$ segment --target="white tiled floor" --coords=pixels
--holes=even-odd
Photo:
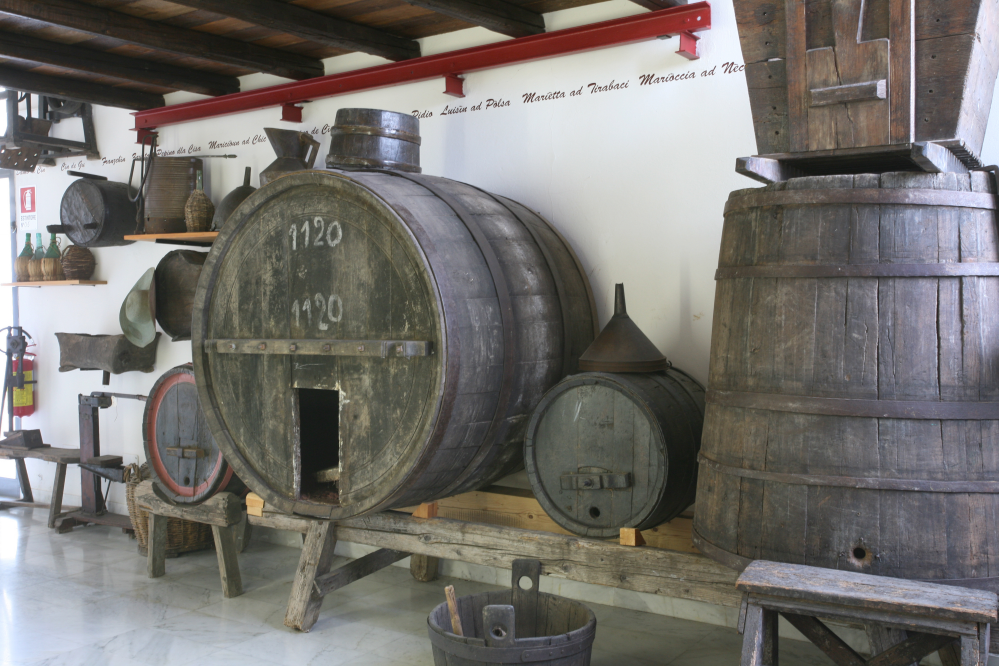
[[[136,544],[120,531],[104,527],[76,528],[71,534],[57,535],[45,527],[46,510],[18,509],[0,512],[0,666],[44,665],[63,666],[172,665],[263,666],[392,666],[433,664],[425,620],[430,610],[443,600],[443,586],[453,583],[459,595],[496,588],[480,583],[444,578],[432,583],[416,583],[405,568],[389,567],[328,596],[318,622],[310,633],[297,633],[283,626],[284,610],[300,550],[253,540],[240,559],[245,595],[228,601],[222,597],[215,553],[211,550],[167,560],[167,576],[157,579],[146,578],[145,559],[136,554]],[[589,603],[599,621],[592,662],[596,666],[668,664],[672,666],[712,666],[739,663],[741,640],[735,630]],[[830,663],[811,644],[784,640],[780,658],[784,665],[825,666]]]

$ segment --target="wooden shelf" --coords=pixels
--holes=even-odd
[[[125,235],[123,240],[132,241],[141,241],[161,243],[166,244],[189,245],[196,245],[203,246],[212,244],[218,235],[218,232],[210,232],[192,232],[161,234],[147,234]]]
[[[62,286],[89,286],[106,285],[107,281],[81,280],[57,280],[55,281],[30,281],[10,283],[1,283],[0,287],[39,287]]]

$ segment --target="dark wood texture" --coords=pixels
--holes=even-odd
[[[202,159],[193,157],[166,157],[155,155],[147,159],[145,166],[147,172],[142,197],[142,205],[143,233],[150,234],[178,233],[187,231],[185,219],[185,206],[190,195],[197,187],[197,177],[204,167]]]
[[[809,640],[818,647],[839,666],[865,666],[866,660],[854,650],[850,646],[819,620],[813,617],[791,613],[783,613],[786,620]]]
[[[672,368],[664,373],[581,373],[565,379],[546,393],[531,417],[525,439],[525,465],[535,495],[548,515],[567,531],[591,537],[614,537],[623,528],[649,529],[675,517],[693,503],[696,484],[696,457],[700,442],[704,408],[704,388],[683,372]]]
[[[29,35],[13,33],[3,33],[0,37],[0,55],[19,60],[142,83],[175,90],[182,90],[209,95],[220,95],[238,92],[240,88],[237,77],[189,69],[145,59],[132,58],[93,49],[82,48],[58,42],[49,41]]]
[[[304,79],[322,75],[325,71],[319,61],[299,55],[229,38],[189,30],[88,4],[66,0],[0,0],[0,12],[30,19],[101,37],[109,37],[129,43],[181,55],[227,64],[294,79]],[[27,89],[13,84],[18,89]]]
[[[63,195],[60,205],[60,226],[58,233],[65,233],[74,244],[84,247],[104,247],[132,244],[123,237],[134,231],[137,211],[134,203],[129,200],[128,185],[118,182],[81,178],[72,182]]]
[[[218,561],[223,592],[225,598],[233,598],[239,596],[244,592],[238,562],[237,530],[239,524],[225,527],[213,525],[212,530]]]
[[[726,217],[719,263],[723,270],[746,266],[766,270],[797,267],[891,268],[902,264],[914,267],[902,277],[731,277],[717,281],[708,394],[694,524],[695,539],[708,555],[738,568],[757,558],[996,590],[999,572],[990,562],[999,558],[994,522],[999,506],[998,418],[999,337],[994,302],[999,296],[999,279],[992,274],[949,277],[935,272],[940,266],[964,266],[999,260],[995,212],[984,207],[848,203],[863,190],[897,193],[921,189],[944,196],[994,192],[988,174],[893,174],[802,178],[756,190],[734,192],[733,199],[770,192],[793,197],[797,203],[733,209]],[[754,398],[752,403],[713,402],[713,392]],[[822,204],[818,190],[844,194],[836,204]]]
[[[367,53],[397,61],[420,56],[420,43],[382,30],[372,28],[362,24],[349,22],[278,0],[240,0],[236,3],[229,0],[171,0],[177,4],[204,10],[250,23],[264,26],[320,44],[334,48]]]
[[[242,521],[243,511],[241,499],[231,493],[221,493],[197,505],[176,505],[163,500],[153,488],[152,481],[148,480],[142,482],[136,490],[136,503],[145,510],[164,517],[178,518],[220,527],[229,527],[237,525]]]
[[[193,332],[196,375],[212,433],[235,472],[271,505],[285,511],[335,518],[419,503],[481,487],[521,465],[523,436],[528,414],[547,388],[575,369],[576,360],[592,339],[594,317],[585,279],[567,245],[544,220],[517,203],[444,178],[388,172],[307,171],[284,176],[247,198],[219,235],[206,262],[196,298]],[[402,340],[430,342],[430,356],[317,355],[217,353],[218,339],[267,341],[310,340]],[[318,483],[313,474],[332,467],[341,469],[338,482]],[[302,400],[326,400],[328,406],[316,409]]]
[[[233,480],[232,470],[223,457],[207,425],[199,400],[192,366],[185,364],[173,368],[160,376],[150,391],[144,407],[142,431],[145,456],[162,492],[174,502],[181,504],[197,504],[224,490],[231,490],[243,484]]]
[[[999,37],[996,28],[999,11],[994,3],[981,0],[893,0],[877,3],[843,0],[736,0],[735,6],[759,151],[762,155],[853,147],[907,144],[916,141],[938,141],[968,166],[975,166],[981,148],[999,64]],[[844,95],[853,84],[870,84],[887,80],[887,98],[808,108],[809,95],[822,88],[837,88]]]
[[[95,104],[132,110],[144,110],[164,106],[165,102],[162,95],[114,87],[77,80],[58,77],[6,67],[0,67],[0,86],[7,88],[56,98],[74,100]]]
[[[410,4],[422,7],[512,37],[521,37],[545,32],[544,18],[540,14],[504,0],[405,0]],[[659,10],[665,5],[654,7]]]
[[[149,512],[148,517],[147,570],[148,577],[157,578],[165,575],[165,565],[167,530],[167,516]]]
[[[155,273],[156,307],[155,305],[156,320],[162,330],[175,341],[189,340],[191,333],[192,310],[195,293],[204,262],[207,257],[207,253],[188,250],[175,250],[166,254],[157,265]]]
[[[56,336],[60,346],[60,373],[75,370],[101,370],[115,374],[133,371],[152,372],[155,361],[158,336],[158,331],[155,340],[145,347],[137,347],[126,339],[124,335],[97,335],[66,333],[56,332]]]

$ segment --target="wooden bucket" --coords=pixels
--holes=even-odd
[[[420,172],[420,147],[419,120],[412,115],[382,110],[361,108],[344,108],[338,110],[331,134],[330,147],[326,160],[327,168],[393,168],[416,173]]]
[[[462,635],[456,635],[447,602],[441,603],[431,612],[427,624],[436,665],[474,666],[490,664],[535,664],[539,666],[589,666],[597,622],[592,610],[580,602],[539,591],[541,564],[536,560],[513,560],[512,590],[491,591],[457,598],[455,606]]]
[[[736,569],[761,559],[998,590],[996,525],[999,514],[999,264],[993,180],[986,174],[889,174],[802,178],[760,189],[734,191],[728,200],[718,269],[709,382],[694,526],[695,544],[707,555]]]
[[[992,0],[820,0],[814,1],[734,0],[759,153],[767,155],[831,150],[824,164],[811,164],[803,173],[835,173],[836,151],[933,142],[950,150],[957,166],[978,166],[999,63],[999,4]],[[855,161],[849,166],[870,173],[870,151],[865,160]]]
[[[227,460],[254,491],[281,510],[337,518],[414,504],[479,488],[523,465],[523,435],[529,414],[547,389],[576,368],[577,358],[593,340],[595,317],[586,278],[567,244],[545,220],[516,202],[446,179],[392,171],[309,171],[287,174],[252,194],[238,207],[212,246],[198,285],[192,332],[195,372],[209,424]]]
[[[569,532],[592,537],[614,537],[624,527],[649,529],[674,518],[693,503],[696,484],[697,461],[704,411],[704,391],[700,384],[681,371],[672,368],[663,373],[581,373],[565,379],[547,392],[530,419],[525,440],[525,464],[532,489],[548,516]]]
[[[87,248],[127,245],[133,242],[124,240],[124,235],[133,233],[136,225],[136,204],[129,200],[128,186],[123,183],[87,178],[80,178],[71,183],[63,195],[60,206],[60,224],[47,227],[51,233],[65,233],[75,245]]]
[[[162,375],[153,386],[146,401],[143,417],[143,443],[147,460],[159,487],[169,499],[178,504],[197,504],[221,491],[240,492],[244,488],[242,482],[234,476],[232,468],[225,461],[207,425],[200,405],[192,365],[184,364],[173,368]]]

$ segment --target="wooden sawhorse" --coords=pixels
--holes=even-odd
[[[171,517],[211,525],[218,559],[222,587],[225,598],[240,596],[243,591],[237,556],[244,546],[246,520],[242,500],[232,493],[222,492],[196,505],[173,505],[163,500],[155,494],[151,480],[145,480],[136,489],[135,498],[137,506],[148,513],[149,527],[147,550],[147,573],[150,578],[165,576],[166,543],[167,539],[167,519]]]
[[[21,489],[21,501],[0,501],[0,508],[5,508],[17,506],[35,506],[33,495],[24,459],[36,459],[56,463],[56,471],[49,509],[48,528],[55,528],[57,519],[62,515],[62,507],[67,465],[80,463],[80,449],[69,449],[47,446],[34,449],[21,449],[0,447],[0,459],[12,459],[16,461]]]
[[[998,595],[986,591],[797,565],[755,561],[749,565],[738,579],[736,587],[745,594],[739,629],[744,635],[741,666],[778,666],[778,615],[782,616],[840,666],[908,666],[939,650],[946,666],[987,666],[990,624],[997,621]],[[906,631],[908,636],[867,659],[855,651],[820,621],[818,617],[843,619]]]

